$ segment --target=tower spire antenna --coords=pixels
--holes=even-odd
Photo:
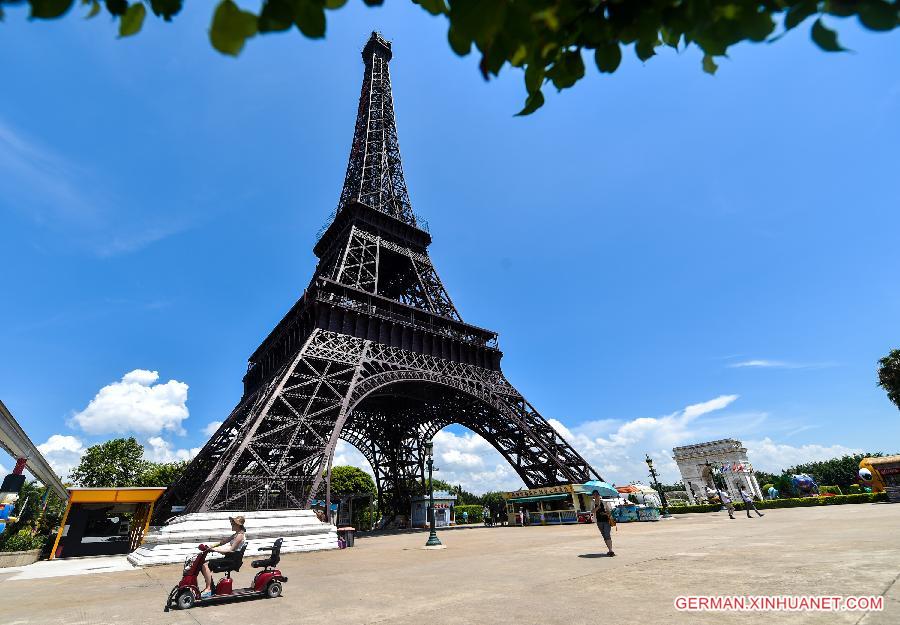
[[[389,66],[392,55],[392,43],[374,30],[363,48],[362,55],[365,68],[351,150],[344,183],[337,209],[338,213],[352,201],[357,201],[415,227],[417,223],[413,213],[402,168],[393,102]]]

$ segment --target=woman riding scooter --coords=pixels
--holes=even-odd
[[[205,581],[205,586],[201,593],[201,598],[209,598],[212,594],[212,572],[220,572],[228,570],[231,562],[229,554],[235,554],[243,549],[246,543],[244,522],[244,516],[229,517],[233,533],[231,537],[209,548],[209,551],[226,554],[224,558],[204,561],[202,568],[202,574]]]

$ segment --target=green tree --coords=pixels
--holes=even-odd
[[[716,58],[726,57],[730,47],[742,42],[774,42],[801,23],[811,21],[810,37],[820,49],[830,52],[843,51],[835,31],[828,26],[837,18],[856,17],[862,26],[873,31],[891,31],[900,25],[900,0],[411,0],[432,15],[447,19],[449,46],[462,57],[476,50],[480,57],[478,68],[486,80],[508,66],[522,70],[528,98],[520,114],[529,114],[544,104],[543,87],[550,83],[559,91],[573,86],[586,75],[585,57],[593,61],[600,73],[614,73],[619,67],[624,49],[630,48],[642,62],[651,59],[662,46],[680,50],[695,44],[703,53],[702,69],[711,74],[717,70]],[[242,9],[232,0],[221,0],[215,8],[208,33],[212,47],[225,54],[238,55],[250,37],[297,28],[307,38],[323,38],[326,31],[326,12],[342,8],[348,0],[263,0],[257,13]],[[153,14],[168,23],[180,12],[185,0],[103,0],[80,0],[87,17],[96,17],[104,8],[118,23],[119,37],[133,36],[142,30],[148,7]],[[51,19],[63,16],[76,4],[76,0],[28,0],[32,18]],[[0,19],[4,5],[22,4],[22,0],[0,0]],[[381,5],[384,0],[363,0],[368,6]]]
[[[446,491],[452,493],[455,491],[455,487],[443,480],[437,478],[433,478],[432,483],[435,491]],[[431,490],[427,487],[428,481],[426,477],[425,486],[422,491],[426,494]]]
[[[482,504],[492,508],[499,508],[505,505],[505,499],[503,496],[503,492],[499,491],[490,491],[481,496]]]
[[[331,491],[333,495],[368,494],[375,496],[377,495],[376,485],[371,475],[363,470],[352,466],[340,465],[332,467],[331,484]]]
[[[844,488],[856,483],[858,479],[859,463],[863,458],[884,455],[876,452],[848,455],[838,458],[801,464],[788,469],[786,473],[793,474],[805,473],[813,477],[819,486],[828,485],[834,485]]]
[[[141,487],[168,487],[178,479],[189,463],[185,461],[180,461],[164,463],[145,462],[143,471],[136,478],[134,485]]]
[[[775,474],[762,471],[758,471],[754,470],[753,474],[760,485],[767,484],[774,484],[780,475],[781,474]],[[763,489],[764,494],[766,489]]]
[[[465,490],[461,485],[458,485],[450,491],[457,496],[457,500],[456,505],[482,505],[482,497]]]
[[[900,349],[893,349],[887,356],[879,360],[878,379],[879,377],[878,385],[884,389],[890,401],[893,402],[900,410]]]
[[[136,485],[146,468],[146,463],[143,459],[144,448],[134,437],[113,439],[99,444],[90,446],[82,457],[78,465],[71,473],[71,478],[79,487],[124,487]]]

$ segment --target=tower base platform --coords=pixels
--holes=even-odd
[[[229,516],[244,515],[248,545],[244,558],[257,557],[259,547],[270,546],[278,538],[284,538],[281,553],[338,549],[337,529],[331,524],[320,522],[312,510],[270,510],[268,511],[192,513],[176,517],[163,526],[153,527],[147,532],[143,544],[128,556],[128,561],[135,566],[148,566],[181,562],[188,556],[197,552],[200,543],[214,544],[232,535]]]

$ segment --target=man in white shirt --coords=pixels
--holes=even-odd
[[[728,513],[730,519],[734,520],[733,513],[735,509],[730,496],[724,489],[718,489],[718,493],[720,500],[725,507]]]
[[[745,488],[741,487],[740,492],[741,497],[744,503],[748,518],[752,518],[750,512],[751,507],[757,514],[760,517],[765,516],[756,507],[752,496],[747,492]]]

